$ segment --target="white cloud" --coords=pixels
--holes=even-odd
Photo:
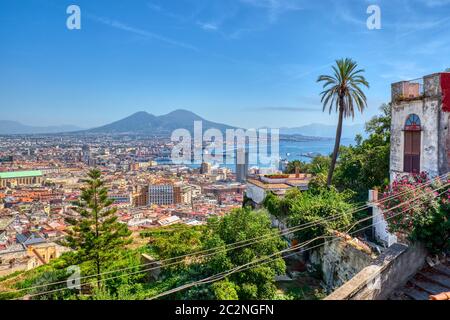
[[[113,28],[132,33],[143,37],[152,39],[169,44],[175,46],[195,51],[199,51],[199,49],[192,45],[182,42],[151,32],[141,29],[133,27],[119,21],[110,19],[103,17],[90,16],[90,18],[98,22]]]
[[[302,6],[300,6],[300,1],[288,0],[239,0],[244,4],[263,9],[268,11],[269,22],[273,23],[277,21],[279,16],[285,12],[302,10]]]
[[[219,28],[218,27],[217,25],[213,23],[209,23],[197,22],[198,25],[203,29],[209,31],[215,31]]]

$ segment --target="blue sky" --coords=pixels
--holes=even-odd
[[[321,88],[315,81],[320,74],[329,72],[330,66],[336,58],[349,57],[355,59],[365,71],[372,88],[366,91],[370,106],[363,116],[357,116],[353,123],[362,123],[378,112],[379,105],[390,100],[390,83],[404,79],[412,79],[450,67],[450,0],[188,0],[51,0],[0,0],[0,120],[16,120],[33,125],[71,124],[86,127],[101,125],[142,110],[158,115],[180,108],[188,109],[210,120],[245,127],[293,127],[315,122],[334,123],[337,117],[322,113],[319,95]],[[66,7],[75,3],[81,7],[82,30],[66,29]],[[380,5],[382,14],[382,30],[367,30],[367,7],[372,4]]]

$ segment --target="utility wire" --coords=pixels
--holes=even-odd
[[[105,281],[114,279],[119,278],[123,276],[136,274],[153,270],[160,268],[162,268],[159,266],[151,268],[142,270],[130,273],[127,273],[113,277],[99,280],[101,281]],[[62,288],[27,296],[32,297],[50,293],[57,292],[63,290],[67,290],[67,288]],[[419,202],[414,206],[407,209],[395,215],[388,218],[387,220],[399,215],[409,210],[422,204]],[[413,201],[417,198],[409,200],[394,207],[389,209],[388,212],[393,210],[405,204]],[[353,233],[359,232],[368,228],[381,222],[381,221],[361,229],[354,232]],[[312,242],[320,239],[325,236],[321,236],[314,239],[305,242],[308,244]],[[433,190],[434,191],[441,189],[450,185],[450,183],[446,183],[448,184],[443,185],[438,188]],[[365,218],[358,221],[358,223],[363,222],[371,218]],[[300,245],[297,245],[292,248],[296,248]],[[448,191],[446,190],[440,194],[442,194]],[[329,235],[324,237],[330,237]],[[275,254],[281,254],[279,252]]]
[[[221,252],[226,252],[248,246],[266,240],[300,231],[337,219],[346,214],[354,214],[370,207],[369,205],[357,210],[353,210],[349,212],[345,212],[332,216],[315,221],[291,227],[277,232],[277,234],[270,234],[243,240],[225,245],[225,250],[223,245],[212,248],[203,250],[193,253],[178,256],[162,260],[147,263],[134,267],[130,267],[108,271],[102,273],[75,278],[71,281],[86,279],[95,277],[99,275],[105,275],[151,265],[159,264],[170,261],[200,255],[196,258],[205,258],[217,254],[217,252],[212,252],[212,251],[221,250]],[[379,205],[385,202],[416,190],[422,188],[448,176],[448,173],[434,178],[411,189],[409,189],[398,194],[389,196],[377,202],[372,203],[371,205]],[[15,292],[26,291],[50,286],[60,284],[67,283],[67,280],[45,284],[16,290],[10,292]],[[167,267],[183,263],[183,260],[166,264],[163,266],[155,266],[150,269],[144,269],[147,271],[154,270],[163,267]],[[372,219],[372,217],[368,217],[356,222],[356,225],[362,222]],[[208,254],[201,254],[211,252]]]
[[[223,279],[232,274],[250,269],[254,267],[253,264],[258,263],[258,266],[274,261],[274,259],[264,262],[263,261],[268,259],[275,255],[279,255],[280,254],[298,249],[305,246],[304,242],[303,244],[297,245],[288,249],[277,252],[267,257],[263,257],[262,259],[255,260],[248,263],[210,277],[188,284],[166,291],[157,295],[153,297],[149,298],[149,300],[154,300],[186,289],[192,287],[204,284],[212,283]],[[323,246],[339,238],[335,236],[332,240],[326,241],[323,243],[301,251],[304,252]],[[388,220],[393,218],[413,208],[422,204],[423,203],[419,203],[414,206],[404,210],[401,212],[394,215],[387,219]],[[358,233],[375,225],[381,222],[381,221],[378,222],[355,231],[350,234]],[[306,245],[320,239],[325,237],[321,236],[309,241],[307,241]],[[445,190],[440,194],[434,197],[437,197],[443,194],[449,190]],[[331,236],[324,236],[327,237],[333,237]],[[392,210],[391,208],[388,212]]]

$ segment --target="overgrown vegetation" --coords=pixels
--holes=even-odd
[[[433,253],[441,253],[450,249],[450,186],[449,188],[450,180],[431,182],[426,172],[421,174],[412,176],[404,176],[393,182],[391,189],[386,190],[384,197],[389,199],[383,204],[385,218],[388,222],[389,232],[398,232],[404,234],[412,241],[419,241],[425,244],[428,249]]]
[[[232,211],[226,217],[211,219],[206,226],[191,227],[184,225],[176,225],[143,232],[141,236],[148,240],[148,245],[135,250],[118,250],[113,261],[103,265],[102,272],[101,286],[98,285],[96,274],[92,272],[92,261],[82,261],[79,265],[82,277],[90,276],[81,280],[83,290],[70,290],[66,288],[67,269],[73,262],[73,254],[66,254],[46,265],[25,273],[22,279],[9,286],[10,293],[0,293],[0,299],[8,299],[22,297],[26,294],[31,294],[33,299],[51,300],[56,299],[130,300],[150,298],[170,289],[202,279],[269,256],[270,263],[257,263],[247,270],[229,275],[214,283],[196,286],[165,297],[167,299],[274,299],[276,295],[275,276],[285,274],[285,264],[279,252],[288,245],[272,227],[268,213],[264,210],[254,211],[245,208]],[[172,259],[162,271],[158,279],[153,282],[148,276],[147,266],[141,264],[141,253],[146,253],[158,260]],[[261,241],[251,241],[248,246],[228,250],[230,244],[261,237]],[[55,282],[62,282],[55,285],[49,285]],[[189,255],[182,258],[177,258],[182,255]],[[23,291],[14,290],[27,289]]]
[[[190,253],[206,250],[205,255],[193,256],[177,259],[180,263],[174,266],[164,269],[163,276],[167,279],[176,274],[191,281],[200,279],[223,272],[265,257],[273,256],[270,263],[264,264],[255,264],[253,268],[231,275],[211,285],[204,285],[196,287],[174,294],[172,298],[185,299],[270,299],[274,298],[276,290],[274,280],[276,275],[285,274],[285,262],[277,252],[285,248],[287,244],[271,226],[271,222],[266,211],[253,211],[247,208],[235,210],[224,217],[211,219],[205,227],[198,227],[194,229],[189,227],[177,227],[173,233],[155,237],[155,234],[147,233],[158,259],[169,259]],[[231,250],[227,249],[229,244],[262,237],[262,241],[256,241],[252,244]]]
[[[296,232],[295,237],[300,243],[309,240],[325,235],[329,235],[331,231],[338,230],[347,227],[352,223],[353,219],[351,211],[353,207],[348,201],[351,196],[349,193],[340,193],[334,188],[328,189],[324,186],[317,189],[312,189],[306,192],[301,192],[296,189],[289,191],[284,198],[280,198],[270,193],[266,198],[264,204],[271,214],[280,219],[286,221],[289,227],[320,221],[322,222],[313,226]],[[339,215],[336,219],[322,220],[332,217]]]

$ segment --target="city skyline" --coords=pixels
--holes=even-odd
[[[178,109],[187,109],[209,120],[239,127],[296,127],[312,123],[335,124],[336,116],[323,113],[319,95],[322,87],[315,82],[319,74],[329,73],[334,59],[351,56],[364,68],[371,87],[367,92],[369,109],[362,115],[346,121],[347,125],[363,123],[378,112],[378,107],[389,100],[390,83],[448,68],[446,58],[450,52],[449,22],[450,2],[425,0],[403,1],[323,1],[319,3],[289,0],[255,1],[251,0],[219,1],[135,1],[132,5],[122,2],[76,0],[81,10],[82,30],[68,30],[66,25],[68,1],[39,1],[27,0],[27,7],[10,0],[3,3],[0,18],[3,27],[0,32],[5,45],[0,54],[0,85],[1,120],[11,120],[34,126],[74,125],[84,128],[98,127],[141,111],[159,115]],[[381,6],[382,30],[369,30],[366,25],[367,7],[372,4]]]

